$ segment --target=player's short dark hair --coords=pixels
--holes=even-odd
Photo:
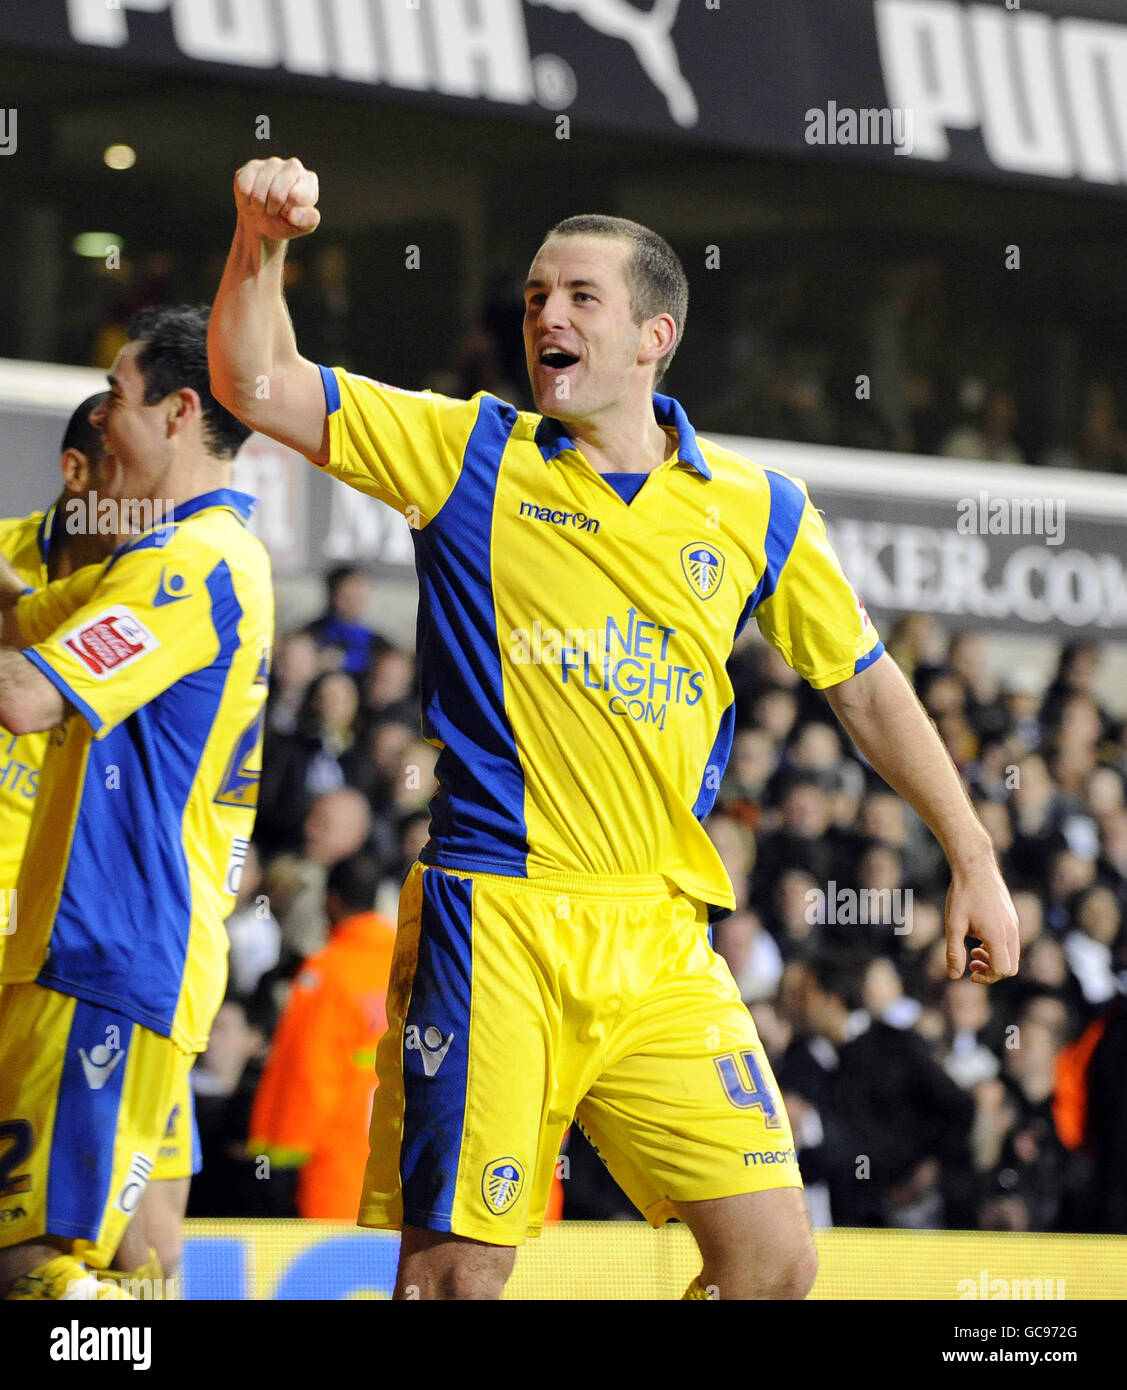
[[[671,364],[684,333],[687,319],[689,292],[688,280],[681,261],[666,240],[651,229],[630,219],[600,214],[583,214],[567,218],[552,227],[548,236],[595,235],[619,238],[631,242],[633,249],[625,267],[634,321],[640,323],[660,313],[668,313],[676,323],[677,335],[672,347],[657,363],[655,385],[662,379]]]
[[[205,439],[209,451],[218,458],[231,459],[252,432],[212,396],[207,354],[207,329],[211,311],[209,305],[149,307],[134,316],[127,328],[127,339],[143,343],[136,360],[145,383],[144,403],[152,406],[174,391],[190,388],[197,392],[202,405]]]
[[[335,864],[329,872],[326,884],[326,896],[333,894],[338,898],[342,907],[351,912],[372,911],[383,870],[377,859],[369,853],[359,852]]]
[[[100,432],[90,423],[89,416],[104,400],[107,392],[101,391],[85,399],[72,413],[62,437],[60,453],[72,449],[82,453],[94,468],[101,462],[104,453]]]

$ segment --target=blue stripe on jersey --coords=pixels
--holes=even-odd
[[[728,704],[721,717],[717,736],[709,756],[693,808],[693,813],[699,820],[710,813],[715,802],[721,781],[730,757],[735,727],[735,702]]]
[[[770,598],[775,591],[782,571],[794,545],[805,505],[805,497],[801,488],[791,480],[777,473],[765,472],[772,498],[765,542],[765,569],[741,619],[741,625],[760,603]]]
[[[88,723],[95,735],[101,730],[104,721],[87,703],[74,693],[65,679],[61,676],[34,650],[28,649],[23,651],[22,655],[38,668],[51,683]]]
[[[182,678],[91,747],[62,890],[47,958],[36,982],[89,1001],[129,1010],[130,1015],[158,1034],[169,1036],[180,994],[192,914],[189,872],[183,845],[185,808],[219,709],[242,616],[227,563],[222,560],[206,581],[220,650],[211,666]]]
[[[805,505],[802,489],[782,475],[765,472],[772,499],[764,545],[765,569],[755,589],[748,599],[737,622],[733,642],[738,639],[756,607],[774,593],[781,573],[794,545]],[[735,728],[735,707],[731,703],[722,714],[716,739],[712,748],[693,809],[694,814],[700,820],[711,811],[730,757]]]
[[[318,369],[321,375],[326,401],[326,408],[329,415],[336,413],[340,409],[341,403],[339,384],[334,372],[323,365],[319,365]]]
[[[455,878],[434,869],[423,873],[419,945],[405,1027],[417,1029],[418,1042],[435,1053],[450,1039],[449,1048],[434,1076],[426,1076],[422,1047],[408,1047],[405,1033],[403,1056],[404,1111],[400,1164],[405,1224],[427,1229],[450,1231],[464,1129],[472,985],[472,880]]]
[[[421,856],[424,862],[524,877],[528,852],[524,811],[525,784],[514,735],[505,709],[502,657],[497,636],[490,541],[495,493],[501,459],[518,416],[515,409],[485,395],[466,448],[461,475],[447,502],[427,527],[412,531],[419,584],[417,647],[421,676],[424,737],[443,744],[435,769],[440,788],[431,802],[431,840]]]
[[[110,1193],[118,1118],[134,1024],[120,1013],[76,1000],[65,1048],[47,1172],[46,1233],[96,1240]],[[95,1090],[88,1081],[79,1049],[83,1050],[97,1080],[99,1072],[113,1061],[112,1070],[104,1071],[105,1082]],[[106,1048],[108,1037],[120,1043],[104,1060],[93,1049]]]
[[[885,649],[883,642],[878,641],[877,645],[871,651],[860,658],[856,662],[853,674],[859,674],[870,666],[883,654]]]

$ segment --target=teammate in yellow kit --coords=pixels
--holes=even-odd
[[[114,548],[118,537],[97,516],[102,441],[89,416],[107,394],[99,391],[76,408],[65,428],[59,456],[64,488],[49,510],[0,522],[0,552],[30,589],[67,577],[88,564],[101,564]],[[199,1168],[190,1087],[185,1086],[169,1121],[176,1138],[158,1158],[150,1184],[106,1275],[151,1278],[171,1275],[191,1175]],[[0,911],[0,956],[7,937],[18,928],[18,909],[15,887],[31,821],[48,735],[4,733],[0,735]]]
[[[106,393],[101,391],[83,401],[71,415],[61,441],[62,492],[47,511],[0,522],[0,552],[30,589],[37,589],[90,564],[101,564],[115,548],[118,538],[104,521],[114,513],[98,513],[102,442],[98,431],[90,422],[90,414],[104,402]],[[201,1161],[190,1085],[186,1082],[172,1109],[151,1180],[105,1276],[124,1280],[161,1279],[163,1289],[174,1275],[180,1252],[180,1228],[186,1209],[189,1184]],[[0,905],[4,912],[2,927],[17,928],[18,914],[14,892],[26,841],[48,737],[45,732],[18,736],[4,731],[0,738]],[[8,933],[0,932],[0,956]]]
[[[273,608],[268,559],[245,527],[255,500],[228,487],[232,457],[247,433],[209,394],[205,354],[206,312],[169,308],[139,315],[110,375],[111,393],[93,417],[107,447],[100,471],[104,494],[119,503],[142,499],[161,511],[161,523],[119,545],[109,560],[19,599],[4,624],[22,650],[0,651],[0,724],[15,734],[52,730],[18,885],[19,927],[7,940],[0,975],[0,1128],[8,1144],[0,1174],[0,1289],[25,1297],[97,1296],[87,1271],[104,1268],[141,1200],[193,1057],[203,1048],[226,982],[225,928],[254,819]],[[20,581],[0,580],[0,605],[11,610]]]
[[[114,546],[114,537],[85,525],[92,494],[97,492],[102,448],[98,432],[89,422],[89,414],[105,396],[100,392],[84,401],[73,413],[64,432],[61,447],[62,492],[48,511],[0,521],[0,555],[7,559],[27,588],[36,589],[55,579],[66,577],[85,565],[104,561]],[[47,737],[44,732],[20,736],[0,734],[0,894],[14,890],[30,824]],[[6,938],[0,934],[0,954]]]
[[[725,666],[736,634],[750,618],[803,677],[822,690],[864,755],[932,826],[952,866],[947,935],[952,973],[965,969],[968,934],[983,942],[971,952],[973,978],[985,983],[1015,972],[1017,920],[990,847],[942,744],[852,592],[802,485],[698,437],[680,403],[654,391],[683,331],[689,294],[681,263],[658,235],[624,219],[580,217],[555,226],[535,256],[526,282],[525,351],[538,413],[522,413],[484,392],[469,402],[399,390],[301,358],[281,297],[285,243],[317,228],[317,180],[297,160],[254,160],[235,175],[238,227],[209,328],[213,390],[236,415],[409,517],[420,580],[419,661],[426,736],[440,749],[430,840],[404,886],[360,1222],[403,1229],[397,1296],[498,1298],[524,1235],[538,1229],[561,1134],[575,1114],[628,1194],[655,1226],[676,1214],[693,1229],[705,1266],[687,1297],[804,1297],[817,1267],[789,1125],[763,1050],[729,973],[708,945],[708,920],[733,907],[731,885],[703,827],[731,748],[734,704]]]

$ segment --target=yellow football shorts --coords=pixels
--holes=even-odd
[[[756,1030],[725,963],[709,946],[706,909],[657,878],[610,880],[567,874],[531,879],[448,871],[415,863],[404,886],[387,1004],[388,1030],[380,1044],[360,1225],[384,1228],[412,1226],[510,1246],[539,1233],[563,1135],[575,1116],[624,1191],[654,1227],[676,1215],[675,1203],[802,1185],[788,1118]]]
[[[188,1178],[199,1172],[202,1166],[202,1157],[189,1070],[185,1076],[168,1118],[158,1151],[152,1174],[152,1180],[157,1181]]]
[[[46,1235],[94,1268],[104,1268],[112,1257],[150,1179],[171,1111],[186,1083],[194,1057],[118,1012],[30,983],[18,983],[0,989],[0,1249]]]

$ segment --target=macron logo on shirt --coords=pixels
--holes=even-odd
[[[61,644],[75,656],[94,677],[101,680],[106,679],[115,671],[133,663],[149,652],[158,649],[161,644],[151,631],[124,605],[115,605],[64,636]]]
[[[557,526],[571,526],[576,529],[597,534],[600,528],[600,521],[583,513],[576,513],[539,506],[533,502],[521,501],[519,515]]]

